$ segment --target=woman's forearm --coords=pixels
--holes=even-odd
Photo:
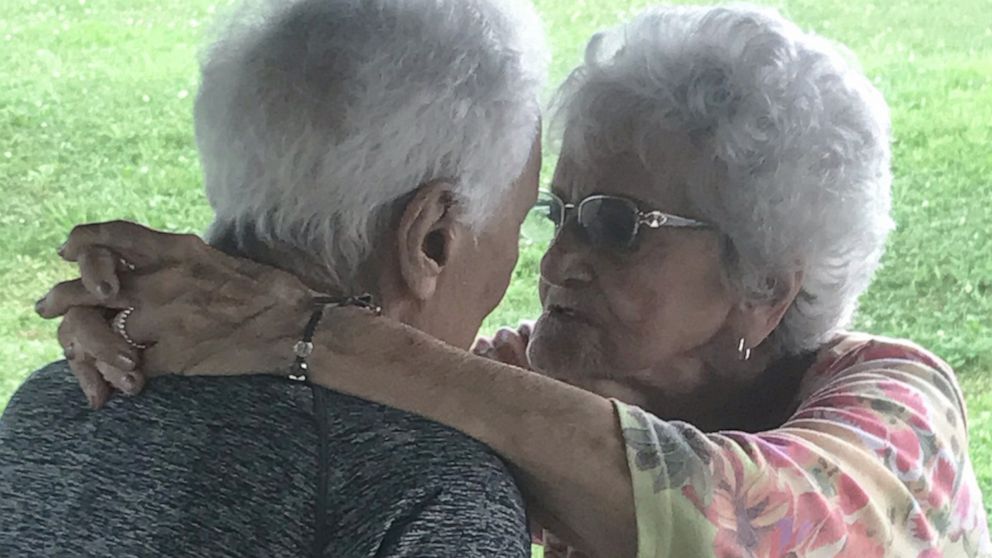
[[[605,398],[525,370],[475,356],[416,332],[402,348],[403,358],[391,358],[389,349],[383,351],[381,359],[357,358],[365,366],[348,367],[348,359],[334,352],[333,334],[318,335],[311,363],[311,379],[317,384],[421,415],[459,430],[488,445],[510,463],[537,520],[579,549],[605,556],[633,556],[636,551],[636,525],[632,492],[624,445],[613,405]],[[373,359],[380,365],[368,367]],[[327,344],[328,350],[320,350],[321,344]]]

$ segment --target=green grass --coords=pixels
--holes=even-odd
[[[34,317],[31,306],[47,287],[71,271],[55,261],[54,251],[74,223],[123,217],[178,231],[201,231],[211,216],[202,196],[192,136],[191,108],[196,82],[195,55],[203,27],[215,9],[208,0],[64,0],[5,0],[0,19],[0,185],[4,206],[0,221],[0,360],[8,363],[0,377],[0,408],[27,373],[58,356],[53,326]],[[988,0],[888,0],[870,5],[860,1],[797,0],[771,3],[804,26],[850,45],[892,105],[895,136],[895,215],[899,225],[878,278],[864,299],[857,325],[872,332],[911,338],[939,352],[959,371],[970,407],[972,455],[988,501],[992,505],[992,208],[992,34]],[[584,40],[596,29],[649,2],[628,0],[538,0],[556,51],[552,79],[557,82],[580,57]],[[526,248],[506,300],[487,322],[487,329],[533,315],[537,307],[534,284],[539,254]]]

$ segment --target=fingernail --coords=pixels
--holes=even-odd
[[[87,398],[89,405],[91,409],[97,409],[97,402],[96,395],[91,392],[86,392],[85,394]]]
[[[35,311],[39,314],[43,314],[47,303],[47,296],[43,297],[37,301],[34,306]]]
[[[511,337],[512,333],[505,329],[501,329],[495,334],[494,341],[497,343],[505,343],[509,341]]]
[[[120,368],[127,370],[132,370],[135,368],[136,364],[135,360],[129,355],[125,353],[119,353],[117,356],[117,362]]]
[[[68,360],[74,360],[76,356],[76,352],[74,344],[70,344],[69,346],[64,349],[64,357]]]
[[[133,374],[129,374],[124,377],[126,391],[124,392],[128,395],[137,395],[139,392],[139,378]]]
[[[475,348],[475,352],[481,352],[483,353],[492,350],[492,345],[487,339],[481,338],[476,341]]]
[[[97,291],[100,296],[105,297],[109,297],[113,292],[113,288],[111,284],[106,281],[101,281],[97,286]]]
[[[57,252],[60,257],[63,257],[65,253],[67,246],[68,242],[64,243],[58,248]]]

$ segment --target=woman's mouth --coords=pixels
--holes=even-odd
[[[579,311],[574,308],[555,304],[550,304],[546,310],[546,314],[550,317],[558,320],[580,322],[587,324],[591,324],[591,319],[585,314]]]

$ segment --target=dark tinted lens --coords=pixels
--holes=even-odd
[[[582,204],[579,210],[578,219],[590,242],[601,247],[616,249],[627,249],[632,246],[637,227],[638,216],[637,209],[633,204],[622,199],[604,197],[586,199]]]

